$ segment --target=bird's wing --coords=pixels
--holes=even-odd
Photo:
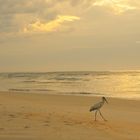
[[[92,106],[91,105],[90,111],[93,111],[98,109],[101,108],[101,102],[100,102],[98,103],[97,103]]]

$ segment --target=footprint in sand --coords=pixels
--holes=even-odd
[[[26,119],[30,120],[33,115],[34,114],[28,113],[30,114],[24,114],[24,119]]]
[[[30,128],[29,126],[24,126],[25,129]]]
[[[51,121],[48,120],[44,121],[44,123],[51,123],[49,122]]]
[[[8,119],[7,121],[12,121],[12,119]]]
[[[94,122],[93,126],[100,130],[106,130],[111,129],[111,127],[108,123],[104,122],[97,121],[95,122]]]
[[[16,118],[17,117],[13,114],[9,114],[8,116],[12,118]]]
[[[44,123],[44,126],[48,126],[50,125],[46,123],[45,125]]]
[[[44,126],[49,126],[50,121],[45,121],[42,123],[45,123]]]
[[[64,124],[67,125],[73,125],[72,122],[66,121],[64,121]]]
[[[2,130],[4,130],[4,128],[0,128],[0,132]]]

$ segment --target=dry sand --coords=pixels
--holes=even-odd
[[[98,117],[98,121],[94,122],[94,114],[89,111],[89,107],[100,100],[100,98],[94,97],[69,96],[59,95],[47,95],[37,94],[15,93],[11,92],[9,93],[5,93],[1,92],[0,95],[0,140],[140,140],[140,101],[129,100],[117,99],[108,98],[109,104],[105,104],[101,110],[103,114],[108,121],[106,122],[103,121],[99,115]]]

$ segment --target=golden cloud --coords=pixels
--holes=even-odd
[[[25,27],[24,28],[23,32],[26,33],[45,32],[52,32],[57,31],[62,25],[63,27],[63,23],[66,22],[72,22],[76,20],[80,20],[80,18],[76,16],[68,16],[70,15],[60,16],[61,15],[57,16],[57,18],[49,22],[42,22],[38,19],[37,21],[33,23],[28,25]]]
[[[133,6],[130,4],[129,3],[127,0],[99,0],[95,2],[94,1],[93,6],[104,6],[110,8],[114,11],[115,14],[120,14],[126,11],[131,10],[137,9],[137,7]]]

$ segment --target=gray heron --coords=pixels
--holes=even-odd
[[[107,121],[103,116],[100,110],[100,108],[104,105],[105,101],[107,104],[108,102],[105,97],[102,97],[102,101],[101,101],[97,103],[92,106],[91,107],[89,111],[91,111],[89,112],[95,111],[95,120],[96,122],[96,118],[98,111],[100,115],[104,121]]]

